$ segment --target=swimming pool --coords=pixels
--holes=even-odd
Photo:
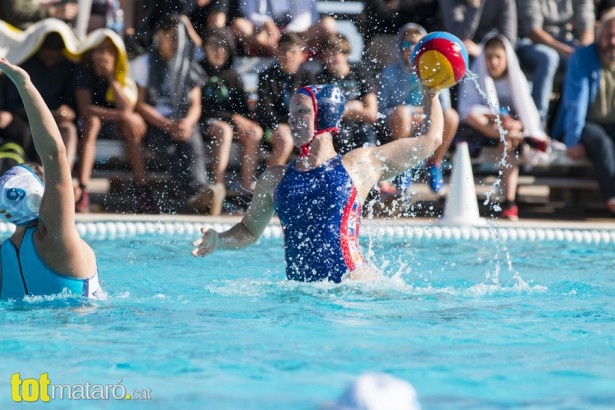
[[[373,284],[306,284],[285,281],[280,231],[274,225],[256,245],[242,252],[222,251],[202,260],[190,257],[191,241],[197,237],[198,223],[92,222],[78,225],[98,254],[101,277],[109,297],[104,301],[85,303],[61,296],[43,300],[1,303],[0,408],[13,409],[11,376],[19,372],[22,381],[46,374],[51,384],[69,385],[75,391],[78,385],[111,385],[142,400],[75,400],[21,403],[22,408],[101,409],[315,409],[333,402],[351,380],[364,371],[386,371],[415,385],[424,409],[593,409],[612,408],[615,395],[615,230],[554,229],[542,227],[454,228],[397,223],[363,225],[362,244],[369,259],[384,270],[389,279]]]

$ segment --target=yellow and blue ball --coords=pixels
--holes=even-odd
[[[431,33],[422,38],[415,47],[410,57],[411,66],[421,82],[425,87],[436,90],[448,88],[458,83],[465,76],[469,62],[467,50],[459,38],[449,33],[440,31]]]

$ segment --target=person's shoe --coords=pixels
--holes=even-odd
[[[84,188],[83,189],[82,187],[80,196],[78,200],[76,201],[75,206],[75,212],[80,213],[89,213],[90,211],[90,199],[88,191]]]
[[[388,181],[384,180],[385,181],[380,181],[378,184],[378,188],[382,197],[383,196],[397,195],[398,193],[397,187],[395,185]]]
[[[135,187],[135,191],[137,199],[136,209],[137,213],[150,214],[161,214],[162,212],[161,208],[155,201],[152,196],[150,188],[147,186],[142,186],[138,185]]]
[[[192,210],[202,213],[207,213],[214,216],[221,215],[222,207],[226,194],[226,190],[223,183],[217,183],[202,187],[196,194],[195,194],[187,200],[186,207]]]
[[[210,207],[213,195],[213,192],[210,188],[210,186],[203,186],[193,195],[186,200],[186,206],[188,209],[196,211],[200,213],[207,213]]]
[[[412,190],[414,174],[414,169],[402,173],[395,178],[395,183],[397,187],[398,192],[399,192],[404,196],[409,196]]]
[[[519,220],[518,213],[518,205],[514,204],[510,206],[510,207],[502,209],[501,213],[500,214],[500,218],[505,219],[507,219],[511,221],[517,221]]]
[[[435,193],[439,193],[443,190],[444,184],[442,170],[441,165],[431,164],[428,166],[429,182],[429,186],[431,190]]]
[[[537,150],[543,152],[547,152],[548,150],[549,144],[547,140],[533,137],[526,137],[525,136],[524,141],[529,147]]]

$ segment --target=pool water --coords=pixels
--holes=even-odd
[[[414,384],[424,409],[613,409],[615,392],[615,245],[607,243],[590,245],[555,241],[538,242],[481,240],[410,240],[402,238],[361,238],[370,260],[383,269],[387,277],[378,283],[310,284],[285,281],[281,238],[263,239],[246,251],[221,251],[205,259],[190,257],[192,236],[153,234],[110,240],[89,240],[97,254],[108,299],[89,303],[63,296],[16,302],[0,302],[2,310],[0,356],[0,409],[18,408],[11,400],[11,375],[18,372],[23,380],[47,373],[51,384],[121,384],[128,391],[149,389],[150,400],[73,400],[21,403],[19,408],[98,409],[319,409],[331,404],[357,375],[367,371],[387,372]]]

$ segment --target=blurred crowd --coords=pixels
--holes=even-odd
[[[362,46],[339,30],[340,14],[319,14],[316,0],[101,0],[86,2],[50,0],[13,0],[0,3],[0,45],[0,50],[29,73],[56,118],[74,171],[76,211],[90,212],[89,184],[96,164],[96,139],[121,139],[133,176],[136,213],[169,213],[164,194],[152,190],[151,162],[171,176],[170,188],[180,196],[181,208],[172,211],[220,215],[231,192],[249,200],[258,174],[267,166],[284,165],[296,155],[288,122],[289,98],[300,85],[334,82],[343,90],[347,101],[336,149],[343,154],[356,147],[380,144],[399,138],[412,138],[422,121],[421,86],[410,65],[410,54],[420,39],[432,31],[443,30],[458,36],[467,47],[473,79],[440,93],[445,119],[443,145],[418,169],[378,185],[373,195],[408,195],[415,180],[424,180],[435,194],[444,189],[443,166],[457,142],[467,141],[472,156],[478,156],[484,146],[498,147],[502,192],[499,198],[502,219],[518,220],[516,196],[520,164],[545,159],[556,140],[572,160],[591,160],[606,208],[615,216],[615,1],[573,0],[363,0],[361,14],[350,16],[364,42],[360,61],[351,61],[351,51]],[[25,114],[15,87],[0,75],[0,161],[37,160]],[[252,95],[238,69],[238,61],[265,61]],[[228,170],[232,163],[239,163],[237,175]],[[23,39],[14,34],[20,30],[28,34]]]

